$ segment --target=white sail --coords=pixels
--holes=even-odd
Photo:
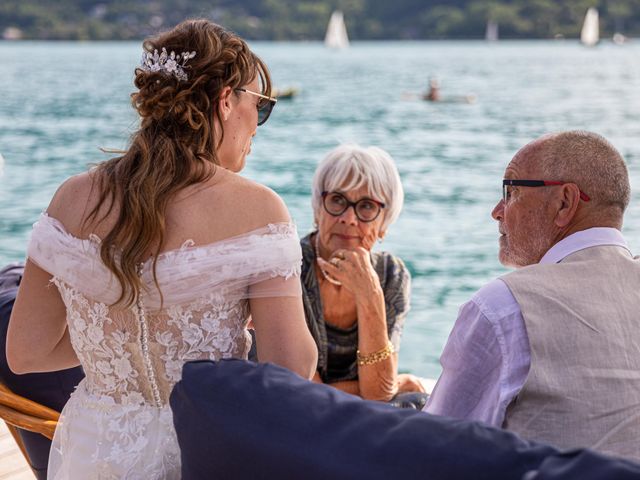
[[[485,35],[485,40],[490,41],[497,41],[498,39],[498,25],[496,22],[489,20],[488,22],[487,20]]]
[[[334,48],[338,49],[347,48],[349,45],[349,41],[342,11],[334,11],[330,19],[325,36],[325,45],[330,48]]]
[[[597,44],[599,40],[599,15],[597,9],[590,7],[587,11],[581,32],[581,41],[584,45],[589,46],[593,46]]]

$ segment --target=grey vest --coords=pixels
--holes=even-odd
[[[557,264],[531,265],[502,277],[522,310],[531,351],[531,367],[523,389],[507,409],[504,427],[530,439],[546,442],[562,448],[589,447],[599,451],[640,461],[640,261],[634,260],[626,249],[615,246],[596,246],[575,252]]]

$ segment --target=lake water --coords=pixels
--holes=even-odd
[[[311,229],[310,184],[316,164],[329,149],[344,141],[383,147],[396,159],[407,195],[404,211],[380,247],[403,257],[413,275],[412,309],[405,328],[400,356],[400,369],[435,378],[440,370],[438,359],[460,305],[488,280],[507,271],[497,261],[497,225],[489,215],[500,194],[504,167],[520,146],[547,131],[582,128],[602,133],[616,145],[628,161],[634,193],[623,231],[634,252],[640,252],[640,214],[638,192],[640,185],[640,42],[621,46],[606,43],[589,50],[572,41],[511,42],[414,42],[354,43],[347,52],[326,51],[320,43],[254,43],[253,48],[269,63],[277,87],[297,86],[301,93],[292,101],[279,101],[269,122],[258,130],[244,175],[273,187],[286,201],[302,235]],[[5,175],[0,180],[0,264],[23,259],[31,226],[65,177],[83,171],[87,164],[107,158],[97,147],[123,148],[137,125],[129,100],[134,70],[141,52],[139,43],[0,43],[0,153],[5,159]],[[439,77],[445,99],[473,93],[478,97],[476,104],[452,103],[431,104],[417,99],[416,94],[425,90],[431,74]]]

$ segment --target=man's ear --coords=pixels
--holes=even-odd
[[[225,121],[230,117],[233,106],[231,102],[232,96],[232,89],[228,86],[222,89],[218,102],[218,110],[220,113],[221,118]]]
[[[580,191],[576,184],[568,183],[561,186],[560,191],[561,197],[556,199],[559,203],[559,207],[554,221],[557,227],[562,228],[567,227],[574,218],[580,202]]]

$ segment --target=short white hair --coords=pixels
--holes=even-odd
[[[384,216],[381,228],[383,232],[397,219],[402,209],[404,201],[404,193],[399,174],[393,159],[385,150],[373,146],[367,147],[351,144],[345,144],[337,147],[328,153],[318,165],[313,178],[312,205],[315,220],[322,207],[322,191],[348,191],[366,187],[370,198],[384,202],[386,207],[381,211]]]

